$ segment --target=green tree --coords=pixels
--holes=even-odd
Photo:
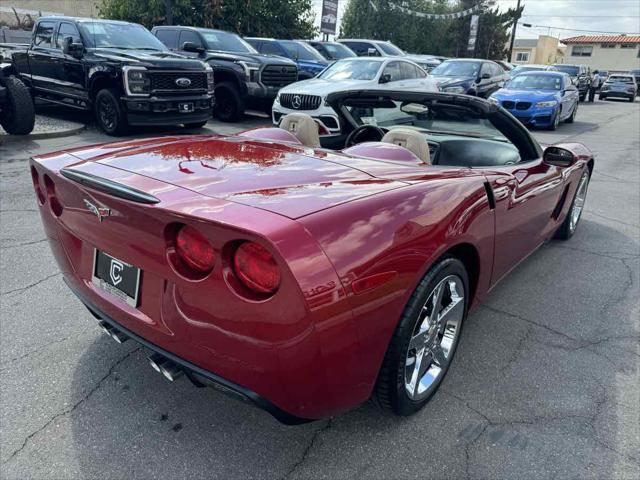
[[[308,38],[314,36],[316,32],[313,22],[312,0],[170,0],[172,8],[174,24],[231,30],[241,35],[250,35],[283,38]],[[101,17],[141,23],[149,28],[155,25],[167,24],[165,0],[103,0],[100,9]]]

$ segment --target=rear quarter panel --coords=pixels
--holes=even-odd
[[[475,250],[479,261],[476,278],[472,279],[471,308],[481,301],[489,287],[494,251],[494,216],[487,199],[483,177],[470,171],[467,176],[454,179],[431,180],[342,205],[299,220],[315,237],[334,266],[351,307],[361,355],[361,369],[352,382],[363,385],[364,401],[371,392],[391,336],[410,296],[431,265],[454,246],[466,244]],[[361,291],[352,287],[365,279],[380,276],[388,280],[376,287]]]

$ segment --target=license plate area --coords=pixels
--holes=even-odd
[[[190,113],[194,112],[194,103],[192,102],[180,102],[182,103],[178,103],[178,109],[180,113]]]
[[[137,307],[138,303],[139,289],[141,274],[141,269],[107,254],[97,249],[94,249],[94,258],[92,276],[92,283],[101,289],[119,298],[128,304],[133,307]]]

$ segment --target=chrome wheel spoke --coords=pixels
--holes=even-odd
[[[429,333],[427,329],[425,329],[416,335],[412,337],[412,338],[409,345],[409,349],[415,349],[417,350],[424,347]]]
[[[420,378],[420,371],[422,367],[422,363],[425,351],[424,347],[419,350],[417,350],[415,355],[413,364],[413,368],[410,381],[406,385],[406,389],[410,396],[415,396],[417,388]]]
[[[437,365],[441,367],[444,366],[447,360],[445,353],[440,345],[437,345],[432,348],[431,353],[432,356],[434,361]]]

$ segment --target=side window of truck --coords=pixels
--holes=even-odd
[[[34,36],[33,42],[34,46],[51,48],[54,45],[52,44],[53,38],[53,34],[55,27],[55,22],[45,21],[38,23]]]
[[[285,53],[280,46],[279,46],[274,42],[263,42],[259,51],[263,54],[272,55],[276,55],[285,56]]]
[[[187,42],[191,42],[195,44],[195,45],[199,47],[203,47],[203,44],[199,35],[195,32],[188,30],[184,30],[180,32],[179,48],[182,49],[183,45]]]
[[[162,29],[157,31],[156,35],[159,40],[163,43],[170,49],[174,49],[174,50],[178,48],[178,32],[179,31],[175,30]]]
[[[70,23],[64,22],[59,25],[58,32],[56,39],[56,45],[59,49],[63,48],[64,41],[66,37],[72,37],[72,43],[82,43],[80,35],[76,27]]]

